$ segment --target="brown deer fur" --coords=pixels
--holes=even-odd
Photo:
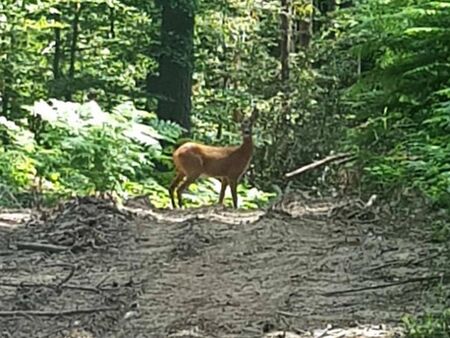
[[[176,175],[169,188],[172,205],[176,209],[174,195],[175,189],[178,196],[178,205],[182,208],[182,194],[184,190],[200,176],[204,176],[218,178],[221,182],[221,189],[219,197],[219,204],[223,204],[226,187],[229,185],[231,190],[233,201],[233,206],[237,209],[237,184],[249,166],[253,153],[252,126],[257,116],[257,110],[254,110],[250,119],[243,121],[241,126],[243,138],[241,145],[224,147],[210,146],[192,142],[187,142],[174,151],[173,156],[173,160],[176,171]]]

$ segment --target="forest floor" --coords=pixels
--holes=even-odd
[[[426,228],[427,216],[418,214],[401,217],[390,213],[381,207],[364,205],[361,201],[303,198],[292,194],[265,211],[237,211],[215,207],[180,210],[156,210],[138,198],[120,207],[108,201],[92,198],[77,199],[39,213],[31,210],[0,210],[0,337],[156,337],[321,337],[393,337],[401,335],[399,322],[404,314],[420,314],[431,301],[426,290],[441,282],[440,267],[444,245],[432,242],[432,235]]]

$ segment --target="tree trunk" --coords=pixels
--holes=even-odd
[[[191,126],[190,118],[191,106],[192,82],[192,77],[194,65],[193,45],[194,23],[194,6],[195,0],[180,0],[176,1],[162,1],[162,8],[161,41],[161,52],[159,60],[158,97],[158,102],[157,113],[159,118],[176,122],[189,131]]]
[[[70,61],[68,74],[69,82],[69,87],[66,94],[66,100],[71,100],[73,88],[73,83],[75,72],[76,54],[78,37],[79,33],[79,23],[81,12],[81,3],[76,1],[75,6],[75,10],[74,17],[72,23],[72,35],[70,51]]]
[[[8,102],[9,100],[8,93],[4,87],[0,92],[1,106],[0,116],[8,117]],[[11,141],[9,136],[6,130],[0,130],[0,144],[6,145],[10,143]]]
[[[55,45],[53,63],[53,76],[55,80],[56,80],[60,79],[60,75],[61,75],[60,71],[61,51],[61,29],[59,28],[55,28],[54,31],[54,39]],[[59,20],[59,15],[57,15],[56,17],[55,15],[55,20]]]
[[[109,36],[112,40],[113,39],[116,37],[115,30],[115,9],[112,7],[110,7],[110,12],[109,16],[110,24],[110,29]]]
[[[3,116],[8,117],[9,101],[9,95],[8,91],[5,85],[4,91],[3,89],[1,98],[2,102],[2,112],[1,116]]]
[[[291,45],[291,0],[281,0],[281,12],[280,16],[281,22],[281,43],[280,50],[281,72],[281,78],[282,82],[286,82],[289,78],[289,71],[290,73],[289,64],[289,57]]]
[[[312,38],[313,30],[313,9],[311,9],[310,13],[299,20],[299,42],[300,46],[304,49],[307,49],[309,46]],[[313,0],[309,0],[303,5],[308,6],[309,6],[314,9],[314,4]]]
[[[49,94],[51,97],[60,98],[61,90],[61,81],[62,76],[61,69],[61,62],[63,54],[62,47],[61,32],[61,28],[54,28],[54,51],[52,63],[53,80],[50,84],[49,89]],[[51,16],[58,24],[61,20],[61,14],[57,13]]]

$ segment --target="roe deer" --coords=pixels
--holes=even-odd
[[[250,163],[253,153],[252,126],[257,117],[258,112],[255,107],[250,118],[241,120],[242,144],[238,146],[228,146],[224,147],[210,146],[192,142],[185,143],[173,152],[173,160],[176,171],[176,175],[169,188],[169,192],[173,208],[176,208],[174,196],[175,189],[178,196],[178,204],[180,208],[183,205],[182,198],[183,191],[200,176],[214,177],[221,181],[221,188],[219,198],[219,204],[223,204],[224,197],[227,186],[229,185],[231,190],[234,208],[237,208],[238,201],[237,196],[237,185]]]

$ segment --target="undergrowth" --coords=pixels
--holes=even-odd
[[[450,308],[441,313],[435,314],[428,314],[421,318],[417,319],[410,317],[405,317],[403,321],[406,327],[407,333],[407,337],[412,338],[446,338],[450,337]]]
[[[0,122],[0,130],[5,140],[0,145],[0,206],[29,206],[37,203],[47,205],[51,205],[61,199],[103,193],[113,194],[121,198],[127,198],[139,195],[146,195],[155,207],[167,207],[171,204],[167,189],[173,176],[171,153],[178,143],[183,130],[177,124],[159,120],[155,114],[136,109],[131,102],[122,103],[109,112],[104,112],[94,100],[81,104],[50,99],[49,103],[40,101],[26,108],[28,117],[16,123],[1,117]],[[209,179],[199,181],[191,185],[185,196],[186,206],[195,206],[216,203],[221,188],[216,181]],[[273,195],[248,186],[245,182],[239,185],[240,206],[244,208],[260,208]]]

